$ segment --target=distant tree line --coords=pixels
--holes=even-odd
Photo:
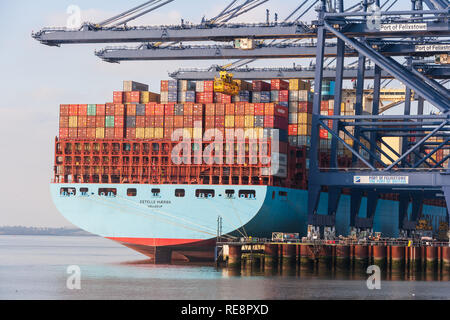
[[[59,228],[37,227],[13,226],[0,226],[0,235],[41,235],[64,236],[91,236],[93,235],[80,229],[73,228]]]

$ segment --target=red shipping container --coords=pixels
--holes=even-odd
[[[145,116],[136,116],[136,128],[144,128],[145,126]]]
[[[59,123],[59,127],[62,128],[68,128],[69,126],[69,116],[60,116]]]
[[[189,116],[193,115],[193,104],[191,103],[185,103],[184,106],[183,110],[184,116]]]
[[[130,95],[130,101],[128,102],[135,103],[140,103],[140,91],[132,91]]]
[[[160,91],[168,91],[169,87],[168,84],[168,80],[161,80],[161,86]]]
[[[196,122],[199,122],[203,123],[203,116],[201,115],[194,115],[193,117],[194,127]]]
[[[297,136],[298,134],[298,125],[296,124],[292,124],[288,125],[288,135],[291,136]]]
[[[105,131],[105,139],[114,139],[115,137],[115,133],[114,128],[106,128]]]
[[[123,139],[124,137],[124,128],[120,127],[116,127],[115,129],[114,127],[114,138],[117,139]]]
[[[219,104],[215,104],[215,115],[218,116],[224,116],[225,114],[225,104],[223,103],[217,103]]]
[[[184,123],[183,116],[177,115],[179,116],[174,116],[174,127],[177,128],[182,128],[183,126],[183,121]]]
[[[271,87],[270,83],[264,82],[266,81],[254,80],[252,83],[252,90],[255,91],[259,92],[260,91],[270,91]]]
[[[235,128],[244,128],[245,126],[245,116],[243,115],[238,115],[236,116],[235,117]]]
[[[78,106],[78,115],[81,116],[86,116],[87,114],[87,104],[82,104]]]
[[[264,127],[267,128],[275,128],[287,130],[288,128],[288,122],[286,118],[277,116],[267,116],[267,114],[264,118]]]
[[[131,92],[124,92],[123,102],[126,103],[130,103],[131,101]]]
[[[69,105],[65,104],[61,104],[60,107],[60,116],[69,116]]]
[[[164,115],[173,116],[174,114],[174,104],[165,104],[164,107]]]
[[[83,115],[84,116],[78,116],[78,127],[85,128],[87,127],[87,116]]]
[[[224,128],[225,126],[225,116],[223,115],[219,115],[221,116],[215,116],[215,127],[218,128]]]
[[[236,103],[235,104],[235,115],[240,116],[245,115],[245,108],[246,102],[238,102]]]
[[[313,105],[312,102],[299,102],[298,105],[298,112],[301,113],[312,113],[312,109]]]
[[[114,107],[114,115],[117,116],[124,116],[125,114],[125,105],[123,104],[116,104]]]
[[[126,131],[126,138],[129,139],[135,139],[136,137],[136,129],[134,128],[127,128]]]
[[[196,92],[195,97],[196,95],[195,100],[198,103],[205,103],[204,98],[203,92]]]
[[[217,103],[231,103],[231,97],[232,96],[217,92],[214,92],[214,102]]]
[[[271,82],[271,90],[289,90],[289,82],[283,81],[285,80],[277,79],[272,79]]]
[[[64,139],[68,138],[69,132],[69,128],[60,128],[59,131],[59,138]]]
[[[87,127],[90,128],[95,128],[96,126],[96,116],[87,116]]]
[[[254,115],[255,111],[255,105],[252,103],[245,103],[245,115]]]
[[[186,116],[185,114],[184,118],[184,122],[183,120],[184,126],[184,127],[188,128],[192,128],[193,126],[193,116]]]
[[[207,115],[209,116],[205,116],[205,128],[214,128],[215,126],[215,116]]]
[[[214,82],[212,81],[204,81],[204,92],[207,93],[212,93],[214,89]],[[211,96],[212,98],[212,95]]]
[[[272,103],[266,103],[265,106],[265,115],[268,116],[276,116],[288,118],[288,108]]]
[[[279,91],[278,100],[280,102],[288,102],[289,100],[289,91],[287,90],[281,90]]]
[[[155,126],[155,116],[145,116],[145,127],[148,128],[154,128]]]
[[[78,138],[81,139],[87,139],[87,128],[78,128]]]
[[[96,116],[96,126],[97,128],[101,128],[105,127],[105,116]]]
[[[334,110],[332,109],[328,109],[328,115],[332,116],[333,114],[334,116]]]
[[[156,104],[154,110],[155,117],[156,116],[162,116],[164,115],[164,111],[165,105],[163,104]]]
[[[117,128],[123,128],[124,126],[124,118],[126,117],[122,116],[115,116],[114,119],[114,127]]]
[[[111,116],[115,115],[115,105],[111,103],[107,103],[105,109],[105,115]]]
[[[164,130],[164,138],[167,139],[171,139],[172,135],[172,134],[174,130],[172,127],[165,127]]]
[[[126,115],[131,116],[135,116],[136,114],[136,105],[134,104],[126,104]]]
[[[205,106],[205,115],[208,116],[214,116],[215,114],[215,108],[216,104],[212,103],[207,103]]]
[[[71,139],[77,139],[78,137],[78,129],[76,128],[69,128],[68,133],[68,138]]]
[[[233,103],[229,103],[231,104],[225,104],[225,115],[234,115],[235,111],[235,104]]]
[[[96,137],[96,128],[87,128],[87,139],[95,139]]]
[[[255,104],[254,115],[264,115],[265,113],[265,107],[264,103],[257,103]]]
[[[69,105],[69,116],[77,116],[78,114],[78,105]]]
[[[211,90],[211,92],[205,92],[203,93],[204,97],[204,102],[202,103],[213,103],[214,101],[214,94]]]
[[[320,110],[323,111],[328,111],[329,107],[329,101],[321,101],[321,105]]]
[[[96,115],[99,116],[104,116],[106,111],[106,108],[104,104],[97,104],[96,107]]]
[[[154,126],[157,127],[164,127],[164,116],[156,115],[154,117]]]
[[[193,107],[193,114],[194,116],[199,115],[203,116],[203,104],[194,104]]]
[[[155,114],[155,109],[156,103],[148,103],[147,105],[146,103],[146,108],[145,115],[148,116],[154,116]]]
[[[284,142],[281,142],[280,140],[279,145],[279,153],[282,153],[287,154],[288,150],[288,143]]]
[[[116,103],[120,104],[123,103],[124,93],[121,91],[117,91],[113,92],[113,102]]]
[[[173,116],[169,115],[166,115],[164,118],[164,127],[168,127],[173,128],[174,126],[174,116],[172,115]]]
[[[328,139],[328,131],[324,129],[319,129],[319,135],[320,139]]]

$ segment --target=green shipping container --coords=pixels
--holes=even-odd
[[[88,104],[87,109],[87,115],[90,116],[95,116],[96,114],[96,104]]]
[[[105,119],[105,127],[109,128],[113,128],[114,126],[114,116],[106,116]]]

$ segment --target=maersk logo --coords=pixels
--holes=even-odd
[[[408,184],[409,182],[408,176],[354,176],[354,184]]]

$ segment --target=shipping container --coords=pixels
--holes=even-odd
[[[148,91],[148,85],[146,84],[139,83],[134,81],[123,81],[123,91]]]
[[[106,107],[105,104],[97,104],[96,107],[96,116],[105,116],[106,111]]]
[[[60,107],[60,116],[69,116],[69,108],[70,106],[66,104],[61,104]]]
[[[95,129],[96,134],[95,138],[98,139],[104,139],[105,137],[105,128],[103,127],[98,127]]]
[[[270,90],[289,90],[289,82],[279,79],[272,79],[271,82],[271,86]]]

